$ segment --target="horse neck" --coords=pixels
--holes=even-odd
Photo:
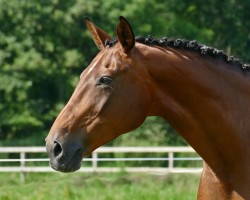
[[[153,105],[149,115],[157,115],[162,117],[174,127],[213,169],[230,165],[235,158],[238,157],[238,163],[241,163],[240,158],[246,158],[240,154],[250,154],[249,148],[250,142],[248,123],[248,119],[250,119],[250,90],[249,79],[238,69],[234,66],[228,64],[224,61],[207,56],[203,56],[197,53],[185,50],[178,50],[169,48],[153,47],[139,45],[140,58],[149,73],[152,80],[151,91],[153,91]]]

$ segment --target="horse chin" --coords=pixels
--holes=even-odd
[[[63,162],[59,162],[56,160],[52,160],[50,161],[50,165],[54,170],[66,173],[73,172],[79,170],[81,166],[81,160],[83,159],[81,159],[77,158],[79,159],[74,159],[69,162],[66,162],[66,161],[62,163]]]
[[[60,172],[67,173],[74,172],[80,169],[81,165],[75,166],[68,166],[58,165],[50,164],[51,167],[55,170]]]

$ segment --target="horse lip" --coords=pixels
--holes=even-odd
[[[54,170],[66,173],[69,172],[73,172],[79,170],[81,166],[81,160],[77,162],[74,161],[73,163],[72,160],[70,162],[64,163],[59,163],[56,161],[54,161],[50,162],[50,165]]]
[[[79,170],[81,166],[79,163],[78,166],[71,166],[68,162],[67,166],[66,164],[58,165],[51,164],[51,166],[54,170],[59,171],[65,173],[73,172]]]

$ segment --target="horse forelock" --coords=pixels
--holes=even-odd
[[[154,45],[162,47],[168,47],[176,49],[183,49],[195,52],[200,54],[204,56],[209,56],[217,59],[221,59],[228,63],[232,64],[232,65],[236,66],[245,71],[250,70],[250,64],[246,64],[242,62],[242,61],[227,54],[222,50],[219,50],[213,47],[210,47],[206,45],[200,43],[195,40],[177,39],[170,39],[166,37],[160,39],[156,39],[149,35],[148,37],[139,36],[135,38],[136,42],[151,46]],[[110,40],[106,40],[105,45],[106,46],[111,48],[111,47],[115,46],[115,44],[119,41],[115,38],[114,38]]]

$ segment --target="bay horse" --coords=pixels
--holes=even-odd
[[[116,33],[116,39],[112,39],[106,32],[99,28],[90,20],[86,17],[86,24],[95,43],[100,51],[90,64],[83,72],[72,96],[55,121],[46,140],[46,146],[52,168],[64,172],[73,172],[80,168],[82,158],[88,155],[95,149],[122,134],[130,131],[141,125],[148,116],[159,116],[163,118],[177,130],[182,136],[199,154],[204,160],[204,167],[201,177],[197,199],[250,199],[250,79],[249,72],[250,66],[229,56],[222,51],[201,44],[197,42],[178,39],[176,40],[166,38],[158,39],[151,37],[135,37],[131,26],[124,17],[120,17]]]

